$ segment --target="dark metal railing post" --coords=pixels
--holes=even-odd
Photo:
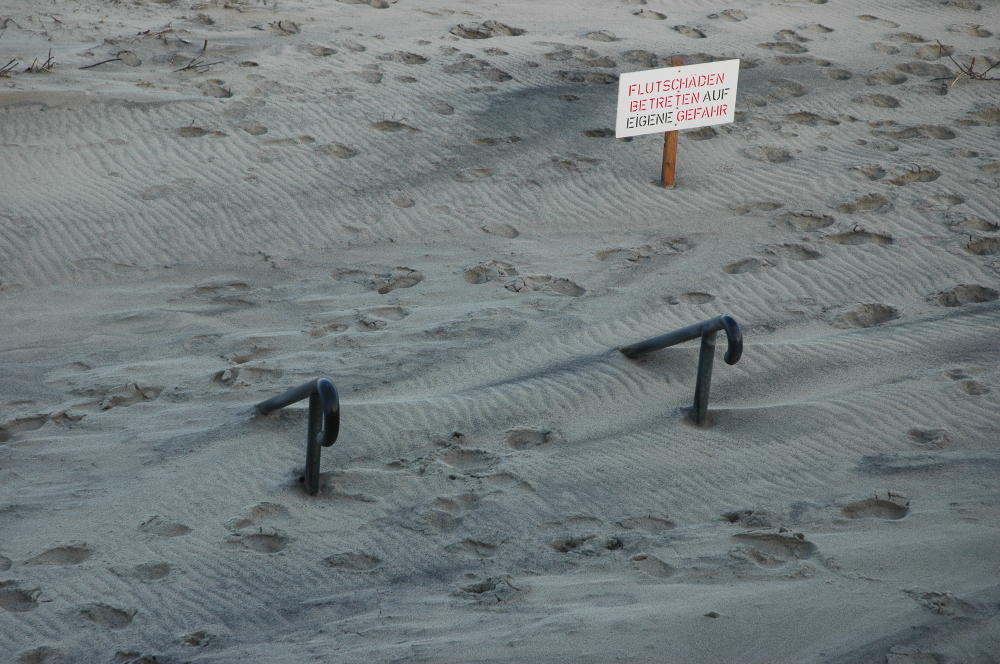
[[[695,394],[691,417],[699,425],[706,421],[717,334],[721,329],[726,332],[728,344],[725,360],[728,365],[737,364],[742,354],[742,332],[737,322],[730,315],[724,315],[618,349],[627,357],[632,358],[696,338],[701,337]]]
[[[707,414],[716,343],[717,331],[702,335],[701,340],[693,409],[694,420],[699,423],[704,422]]]
[[[255,407],[258,413],[264,415],[309,397],[309,414],[306,445],[306,465],[303,480],[306,492],[313,496],[319,491],[320,446],[329,447],[335,443],[339,434],[340,419],[339,398],[334,384],[326,378],[319,378],[299,386],[277,396],[259,403]]]

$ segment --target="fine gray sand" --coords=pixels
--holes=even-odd
[[[372,662],[986,663],[1000,661],[1000,300],[1000,82],[961,79],[947,54],[980,70],[1000,58],[998,0],[557,1],[403,0],[0,2],[0,65],[16,59],[0,84],[0,661],[17,663]],[[617,73],[665,66],[678,53],[689,63],[741,58],[736,123],[681,133],[677,189],[657,186],[662,135],[614,139]],[[716,359],[709,425],[688,423],[699,346],[693,341],[632,361],[615,348],[727,312],[744,326],[745,355],[734,367]],[[323,451],[320,493],[302,492],[306,404],[255,417],[253,404],[321,375],[337,383],[343,416],[339,442]]]

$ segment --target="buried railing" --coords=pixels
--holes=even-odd
[[[707,412],[717,333],[720,329],[726,331],[728,346],[724,359],[727,364],[733,365],[738,362],[742,354],[742,334],[739,324],[730,315],[723,315],[681,329],[618,349],[627,357],[632,358],[696,338],[701,336],[701,342],[694,401],[692,411],[692,418],[699,425],[704,423]]]
[[[314,496],[319,490],[320,446],[329,447],[336,442],[339,432],[340,421],[339,398],[334,384],[327,378],[318,378],[256,405],[257,412],[264,415],[309,397],[309,414],[306,445],[306,463],[303,481],[306,492]]]

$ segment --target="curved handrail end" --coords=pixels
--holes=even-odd
[[[742,331],[737,321],[731,316],[727,314],[720,317],[721,324],[727,336],[728,346],[724,359],[727,364],[732,365],[736,364],[741,358],[743,349],[743,340]]]

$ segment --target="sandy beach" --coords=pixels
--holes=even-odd
[[[1000,81],[960,76],[956,63],[980,72],[1000,59],[999,0],[746,0],[555,0],[57,1],[0,0],[0,605],[0,663],[434,662],[959,664],[1000,662]],[[740,59],[735,122],[680,132],[676,188],[659,187],[662,133],[615,139],[618,74],[669,66],[677,54],[688,64]],[[727,313],[741,324],[744,357],[730,367],[720,335],[706,425],[689,421],[699,349],[696,340],[630,360],[619,347]],[[342,412],[339,440],[323,450],[318,494],[303,491],[307,402],[259,416],[254,404],[320,376],[335,382]]]

